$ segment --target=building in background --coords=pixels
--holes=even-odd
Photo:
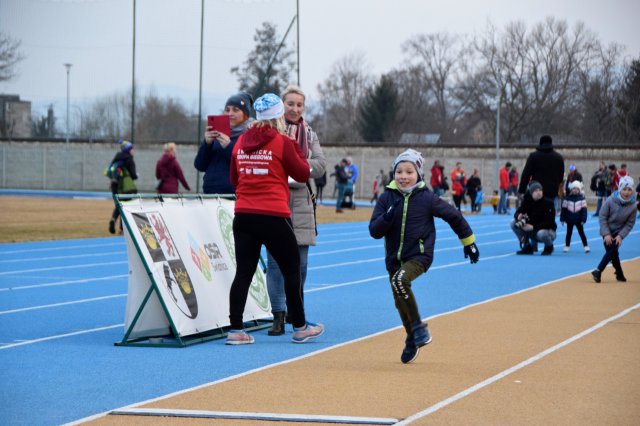
[[[19,95],[14,95],[0,94],[0,136],[6,138],[10,138],[31,137],[32,133],[32,126],[31,105],[31,101],[21,101]]]

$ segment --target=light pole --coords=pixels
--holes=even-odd
[[[499,94],[498,99],[496,110],[496,169],[496,174],[497,186],[499,192],[500,190],[500,179],[499,175],[500,165],[500,123],[501,94]]]
[[[296,30],[297,42],[296,41],[297,49],[297,85],[300,86],[300,21],[299,14],[300,16],[299,7],[299,0],[296,0],[296,26],[297,26]]]
[[[73,64],[69,63],[65,63],[64,65],[66,69],[67,77],[66,105],[66,131],[65,154],[65,189],[69,189],[69,165],[68,163],[69,151],[70,119],[70,111],[69,113],[70,105],[70,70]]]

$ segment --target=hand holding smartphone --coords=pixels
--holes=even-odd
[[[208,118],[208,125],[212,131],[217,131],[229,137],[231,133],[230,118],[228,115],[209,115]]]

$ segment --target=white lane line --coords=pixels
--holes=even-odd
[[[57,281],[59,282],[46,283],[29,285],[13,287],[4,288],[0,288],[0,292],[7,291],[22,290],[55,286],[59,286],[63,285],[85,283],[97,281],[105,281],[122,279],[128,277],[128,274],[120,274],[122,275],[117,275],[101,277],[75,280]]]
[[[126,255],[126,250],[122,249],[124,250],[119,251],[105,252],[98,252],[94,253],[73,255],[61,256],[57,256],[37,258],[27,258],[4,260],[0,260],[0,263],[9,263],[26,262],[45,261],[67,259],[73,259],[89,257],[97,257],[113,255]]]
[[[313,292],[320,291],[362,283],[383,279],[388,280],[388,275],[382,275],[354,281],[334,284],[317,284],[322,287],[312,288],[314,289],[305,290],[305,293],[309,293]],[[458,262],[435,266],[430,267],[429,270],[433,270],[442,269],[469,264],[469,260],[465,258],[465,260]],[[509,253],[505,254],[482,258],[483,261],[498,259],[515,255],[515,253]],[[375,259],[376,261],[380,261],[382,259]]]
[[[0,255],[8,255],[16,253],[28,253],[37,252],[54,251],[58,252],[62,250],[78,249],[93,248],[102,248],[110,246],[121,246],[125,249],[125,245],[124,240],[116,243],[92,244],[69,246],[60,246],[60,245],[52,247],[28,249],[16,250],[0,251]]]
[[[395,425],[399,426],[411,424],[409,423],[425,417],[492,384],[501,379],[517,371],[578,340],[588,335],[610,323],[626,315],[640,307],[640,302],[610,317],[556,345],[549,348],[518,364],[464,390],[420,412],[410,416]]]
[[[26,273],[47,271],[58,270],[72,269],[102,266],[122,264],[129,264],[128,260],[124,261],[110,262],[87,264],[75,265],[62,266],[45,268],[40,268],[24,270],[20,270],[6,271],[0,272],[0,275],[9,275]]]
[[[322,285],[322,287],[315,288],[303,291],[306,293],[310,293],[320,291],[347,286],[379,280],[384,279],[389,279],[388,275],[382,275],[354,281],[347,282],[335,284]]]
[[[351,238],[348,239],[349,242],[354,241],[359,241],[363,240],[372,239],[369,235],[368,227],[367,229],[363,229],[361,232],[339,233],[341,234],[322,233],[318,236],[318,240],[317,245],[322,245],[332,243],[344,243],[345,239],[344,238],[333,240],[324,240],[325,237],[330,236],[356,235],[360,235],[364,234],[368,237],[355,239]],[[450,229],[445,222],[444,224],[436,223],[436,233],[445,232]],[[474,232],[479,229],[490,228],[495,230],[495,225],[487,225],[483,226],[475,226],[472,228]],[[481,235],[490,235],[494,233],[484,233]],[[512,232],[509,227],[507,231]],[[504,231],[498,231],[501,232],[506,232]]]
[[[74,300],[76,301],[63,302],[52,304],[35,306],[23,308],[13,309],[12,310],[0,311],[0,315],[36,310],[69,305],[106,300],[115,298],[119,298],[126,297],[128,293],[122,293],[124,294],[119,294],[99,297],[86,299]]]
[[[102,327],[92,329],[82,330],[75,332],[57,335],[51,336],[30,340],[23,341],[16,343],[0,346],[0,350],[8,349],[21,346],[28,345],[45,341],[54,340],[62,338],[80,335],[122,327],[124,327],[124,323],[118,324]]]

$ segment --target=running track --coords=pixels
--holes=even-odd
[[[127,261],[124,241],[122,237],[0,245],[0,390],[3,402],[0,417],[0,424],[52,425],[75,421],[125,406],[212,382],[328,348],[397,327],[399,323],[390,294],[383,259],[383,243],[369,238],[366,222],[320,225],[318,245],[311,249],[305,299],[309,320],[323,322],[328,330],[317,342],[306,345],[289,345],[290,333],[281,337],[268,337],[264,330],[255,333],[256,344],[237,350],[215,341],[179,349],[116,347],[112,344],[122,339],[127,287]],[[578,236],[574,233],[572,252],[563,254],[564,228],[560,227],[554,255],[544,258],[537,256],[515,256],[516,240],[508,225],[511,216],[482,215],[467,217],[476,235],[482,261],[472,266],[463,258],[462,249],[455,235],[443,221],[437,221],[438,236],[434,263],[429,272],[418,279],[414,287],[424,317],[429,317],[594,269],[603,252],[595,218],[589,218],[585,229],[593,252],[584,255]],[[623,260],[640,258],[640,238],[637,226],[625,241],[621,253]]]

